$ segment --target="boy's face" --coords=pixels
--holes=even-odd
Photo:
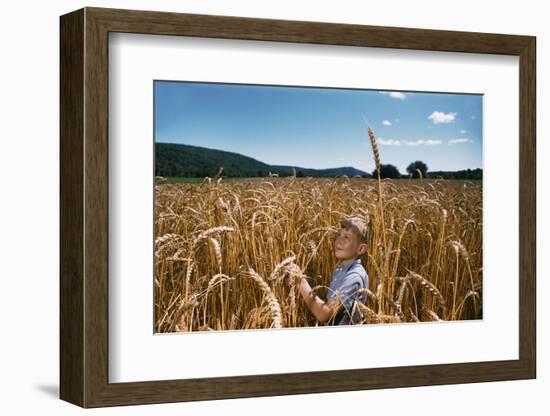
[[[358,236],[350,229],[341,228],[335,240],[335,255],[337,259],[345,261],[346,260],[353,259],[363,254],[367,251],[367,244],[360,242]]]

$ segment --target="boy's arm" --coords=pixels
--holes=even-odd
[[[339,306],[338,300],[334,298],[330,299],[326,302],[319,298],[312,290],[310,285],[304,277],[300,277],[297,281],[297,286],[301,295],[309,309],[313,313],[317,320],[324,323],[330,319],[337,313]]]

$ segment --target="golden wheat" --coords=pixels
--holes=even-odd
[[[273,327],[278,328],[282,328],[282,317],[281,308],[279,303],[276,297],[273,292],[269,286],[265,281],[254,269],[250,268],[248,273],[256,282],[259,286],[264,295],[267,299],[273,322]]]
[[[160,183],[155,186],[155,322],[157,332],[316,326],[316,320],[297,293],[295,276],[306,276],[317,295],[325,299],[337,260],[334,256],[334,239],[342,216],[357,216],[370,221],[368,251],[361,259],[369,275],[369,287],[361,290],[367,295],[366,304],[357,306],[364,316],[364,324],[473,319],[482,318],[482,189],[479,182],[424,179],[388,180],[356,178],[267,178],[226,181],[221,176],[198,184],[184,183],[178,184]]]

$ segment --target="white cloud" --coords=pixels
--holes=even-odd
[[[439,145],[443,142],[441,140],[433,139],[428,139],[408,140],[404,140],[386,139],[378,138],[377,142],[381,145],[390,146],[400,146],[404,145],[409,146],[426,146]]]
[[[467,131],[463,129],[461,129],[460,132],[460,134],[466,134]]]
[[[434,111],[427,119],[431,119],[434,124],[445,123],[450,123],[455,121],[456,115],[458,113],[454,112],[444,113],[445,112]]]
[[[390,92],[390,97],[402,100],[405,100],[406,98],[406,94],[399,92]]]
[[[379,138],[377,141],[379,144],[387,146],[401,146],[401,141],[397,140],[390,139],[384,140],[386,139]]]
[[[388,95],[392,98],[403,100],[407,99],[406,98],[406,94],[404,93],[398,92],[394,92],[380,91],[380,94],[384,94]]]
[[[421,139],[420,139],[413,141],[405,140],[403,141],[405,145],[409,146],[413,146],[428,145],[428,146],[433,145],[438,145],[442,143],[442,141],[440,140],[426,139],[427,140]]]
[[[470,139],[466,138],[460,138],[456,139],[453,139],[449,140],[448,144],[450,145],[454,144],[465,143],[470,142]]]
[[[382,123],[385,126],[390,126],[393,124],[388,120],[383,120]]]

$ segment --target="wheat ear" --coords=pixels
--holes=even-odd
[[[378,175],[380,177],[381,170],[381,166],[379,154],[375,136],[373,131],[371,127],[369,125],[368,127],[368,134],[370,141],[374,157],[375,164]]]
[[[274,328],[282,328],[282,317],[281,308],[279,303],[276,297],[273,292],[269,286],[265,281],[253,268],[249,268],[249,273],[250,277],[254,279],[264,294],[268,301],[268,305],[271,312],[273,323]]]

